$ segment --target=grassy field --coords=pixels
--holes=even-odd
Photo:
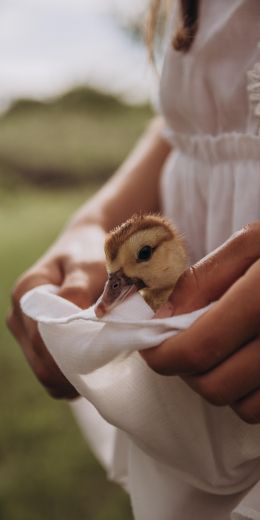
[[[10,289],[15,278],[37,258],[54,238],[61,227],[73,210],[88,197],[94,188],[89,189],[57,191],[41,190],[31,187],[19,185],[15,190],[0,189],[0,231],[1,243],[0,266],[1,270],[0,289],[1,318],[0,331],[1,356],[0,369],[0,404],[1,414],[0,449],[0,520],[84,520],[128,520],[132,518],[128,499],[118,486],[106,481],[105,475],[88,449],[71,415],[68,405],[63,402],[57,402],[48,397],[33,376],[15,342],[6,329],[3,318],[9,304]]]
[[[11,184],[20,180],[37,184],[75,185],[86,181],[103,181],[108,178],[125,157],[135,142],[138,135],[142,132],[151,116],[152,112],[148,106],[142,106],[132,107],[124,105],[114,98],[83,88],[78,88],[47,103],[27,101],[19,101],[5,114],[0,117],[0,183]]]

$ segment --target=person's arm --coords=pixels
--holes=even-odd
[[[108,230],[122,222],[136,212],[159,211],[159,179],[163,165],[171,149],[169,144],[161,137],[162,122],[156,119],[151,125],[133,152],[117,172],[98,193],[75,214],[57,240],[43,256],[17,281],[13,291],[12,306],[7,322],[10,329],[20,344],[31,367],[39,380],[53,397],[68,398],[76,397],[77,393],[60,371],[39,337],[35,323],[22,314],[20,307],[20,299],[24,293],[36,286],[47,283],[55,284],[60,287],[59,294],[84,308],[94,303],[101,292],[106,278],[103,245],[105,235]]]
[[[147,212],[159,210],[159,180],[162,167],[171,149],[170,145],[162,136],[163,119],[157,117],[150,125],[145,133],[129,156],[114,175],[98,192],[74,217],[71,222],[73,226],[78,223],[92,222],[100,224],[103,229],[107,231],[125,220],[136,212]]]
[[[160,374],[181,376],[191,388],[211,403],[218,406],[230,405],[243,421],[251,423],[260,423],[260,220],[247,226],[233,236],[221,247],[187,270],[179,280],[168,304],[157,312],[157,317],[162,317],[190,312],[216,301],[214,305],[188,329],[169,339],[157,347],[142,352],[142,356],[153,369]]]

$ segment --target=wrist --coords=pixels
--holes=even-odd
[[[63,230],[42,257],[38,260],[37,264],[46,264],[57,262],[63,266],[68,263],[83,264],[105,264],[104,243],[106,233],[99,224],[81,221],[83,222],[79,222],[71,223],[67,226]]]
[[[85,214],[81,213],[83,214],[76,214],[70,218],[70,219],[66,224],[61,234],[61,235],[65,234],[69,234],[78,230],[84,230],[89,228],[96,229],[100,232],[103,232],[105,235],[105,227],[102,222],[102,219],[95,216],[92,216],[88,214]]]

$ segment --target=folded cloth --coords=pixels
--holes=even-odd
[[[219,495],[230,495],[243,492],[254,485],[260,478],[260,427],[248,425],[238,418],[229,407],[215,407],[204,401],[181,380],[175,377],[164,377],[155,373],[146,365],[136,351],[157,345],[174,334],[189,327],[207,308],[185,315],[162,319],[152,319],[153,312],[139,294],[134,295],[101,319],[97,319],[92,308],[84,310],[56,295],[57,288],[53,286],[43,286],[32,290],[21,299],[22,311],[37,321],[40,333],[50,352],[65,375],[83,396],[92,403],[104,419],[127,435],[130,451],[122,460],[136,475],[138,462],[142,458],[135,453],[143,453],[154,465],[160,464],[160,478],[169,484],[170,478],[179,478],[199,490]],[[252,507],[255,515],[260,515],[260,498]],[[122,480],[126,481],[127,467],[121,468]],[[142,510],[140,518],[152,518]],[[258,518],[258,516],[235,516],[233,518]],[[169,518],[162,513],[159,520]],[[114,452],[114,464],[119,463]],[[147,507],[151,510],[151,495]],[[173,511],[170,503],[168,511]],[[236,503],[236,515],[239,507]]]
[[[260,520],[260,506],[259,508],[260,500],[260,482],[258,482],[245,496],[242,500],[234,510],[231,515],[231,520]]]
[[[77,306],[55,294],[56,290],[55,286],[45,285],[31,291],[22,298],[21,304],[24,312],[39,323],[39,330],[47,346],[56,360],[64,366],[64,370],[76,371],[80,374],[87,374],[101,367],[118,356],[157,345],[178,331],[186,329],[188,325],[206,310],[202,309],[193,313],[193,320],[185,315],[174,318],[151,320],[154,313],[141,296],[137,293],[126,301],[122,303],[101,319],[96,317],[93,307],[81,311]],[[57,341],[62,333],[62,342]],[[58,353],[62,353],[61,358]]]

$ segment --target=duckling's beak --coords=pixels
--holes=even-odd
[[[127,277],[120,269],[118,272],[110,273],[102,294],[96,303],[94,309],[95,313],[98,318],[102,317],[125,299],[139,290],[145,286],[141,280]]]

